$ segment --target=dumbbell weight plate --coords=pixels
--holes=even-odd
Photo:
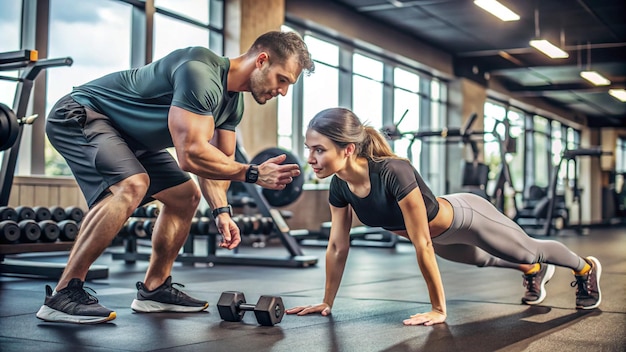
[[[245,313],[245,311],[239,309],[240,305],[246,303],[245,297],[242,292],[231,291],[227,291],[222,293],[218,301],[217,306],[219,314],[222,320],[233,322],[238,322],[242,320]]]
[[[46,242],[51,243],[57,241],[60,235],[60,229],[56,222],[52,220],[44,220],[37,223],[41,231],[41,236],[40,238],[42,242]]]
[[[11,220],[0,221],[0,243],[15,243],[19,241],[20,235],[20,229],[18,225],[15,221]]]
[[[74,222],[78,223],[82,220],[84,216],[84,212],[81,208],[72,206],[73,207],[66,207],[65,210],[66,215],[66,219],[76,221]]]
[[[72,220],[64,220],[58,223],[60,231],[60,235],[59,237],[62,241],[66,241],[70,242],[75,240],[79,230],[78,226],[76,222]]]
[[[38,241],[41,236],[41,230],[38,225],[35,221],[31,219],[26,219],[28,220],[23,220],[18,223],[20,230],[20,242],[25,243],[33,243]]]
[[[65,209],[62,207],[58,206],[54,206],[49,208],[49,210],[51,214],[51,219],[57,223],[66,219]]]
[[[158,217],[160,210],[158,206],[154,204],[153,204],[146,206],[145,209],[146,216],[150,218],[154,218]]]
[[[18,221],[26,220],[31,219],[35,219],[35,213],[33,209],[33,208],[26,206],[20,206],[15,208],[16,213],[17,211],[18,217]]]
[[[285,189],[279,190],[262,189],[262,193],[270,205],[277,207],[285,206],[292,203],[297,200],[303,191],[304,175],[301,174],[295,177],[294,177],[292,182],[286,185]],[[279,155],[286,154],[286,158],[283,164],[300,164],[300,163],[296,156],[288,151],[280,148],[269,148],[262,151],[253,158],[250,162],[252,164],[260,164],[271,158]]]
[[[35,213],[35,221],[40,222],[38,221],[49,220],[53,217],[50,211],[47,207],[39,206],[38,207],[34,207],[33,210]]]
[[[15,143],[17,139],[19,132],[19,124],[17,118],[12,110],[7,106],[1,103],[0,104],[0,142],[0,151],[6,150],[12,147]]]
[[[155,219],[148,219],[144,221],[142,226],[147,236],[147,237],[151,238],[154,230],[154,228],[156,221]]]
[[[254,311],[257,321],[260,325],[267,326],[272,326],[281,322],[283,316],[285,311],[283,303],[282,298],[275,296],[269,296],[265,295],[260,297],[255,307]]]
[[[0,206],[0,221],[9,220],[11,220],[17,222],[19,219],[17,212],[11,207],[6,206],[2,206],[1,208]]]

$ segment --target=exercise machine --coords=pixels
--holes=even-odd
[[[412,131],[406,132],[398,130],[398,126],[406,115],[406,111],[401,119],[394,125],[383,127],[382,132],[388,140],[394,141],[403,138],[408,138],[410,142],[407,148],[408,159],[412,160],[411,152],[413,143],[418,139],[430,143],[440,142],[445,143],[462,143],[470,146],[473,157],[471,161],[464,161],[462,173],[462,191],[477,194],[492,202],[500,211],[504,212],[504,189],[507,184],[512,187],[512,182],[509,168],[506,162],[506,157],[508,140],[504,140],[496,130],[500,122],[496,123],[492,131],[473,131],[473,125],[479,116],[475,113],[471,114],[463,126],[456,128],[445,128],[440,130],[424,131]],[[483,143],[485,135],[491,135],[498,142],[501,161],[501,165],[493,192],[489,193],[487,189],[487,184],[489,180],[489,167],[485,164],[478,161],[479,152],[478,143]]]
[[[37,50],[22,50],[0,53],[0,71],[20,71],[18,77],[0,76],[0,79],[18,82],[14,99],[14,110],[0,102],[0,151],[2,151],[2,165],[0,173],[0,206],[8,206],[22,135],[23,127],[33,123],[37,116],[26,116],[30,96],[35,80],[42,71],[49,68],[63,66],[71,66],[73,61],[70,57],[50,59],[39,59]],[[64,251],[71,249],[73,242],[58,242],[54,243],[32,243],[0,244],[0,273],[5,274],[40,276],[54,278],[61,277],[65,264],[37,262],[24,260],[6,259],[4,255],[26,253]],[[109,269],[105,266],[93,265],[87,275],[87,280],[102,278],[107,278]]]

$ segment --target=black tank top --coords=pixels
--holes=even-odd
[[[370,193],[365,198],[360,198],[351,192],[347,183],[335,175],[331,181],[329,195],[329,203],[336,207],[343,207],[351,205],[357,216],[363,224],[373,227],[381,227],[391,231],[405,230],[405,223],[398,203],[415,188],[419,186],[426,208],[429,223],[437,214],[439,209],[439,205],[435,197],[418,172],[406,159],[385,158],[384,160],[377,162],[368,159],[369,172],[371,187]]]

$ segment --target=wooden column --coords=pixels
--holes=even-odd
[[[225,56],[230,57],[238,56],[246,51],[260,34],[273,30],[279,30],[284,21],[285,15],[285,0],[226,0],[225,5]],[[284,97],[275,98],[260,106],[249,93],[245,93],[245,109],[243,119],[238,129],[239,139],[251,159],[262,150],[277,145],[277,115],[278,109],[277,100]]]

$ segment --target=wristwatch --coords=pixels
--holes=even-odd
[[[217,209],[212,210],[212,214],[213,218],[217,218],[218,215],[222,213],[228,213],[231,217],[233,216],[232,207],[231,205],[228,205],[224,207],[215,208]]]
[[[246,173],[245,183],[256,183],[258,179],[258,165],[252,164],[251,163]]]

